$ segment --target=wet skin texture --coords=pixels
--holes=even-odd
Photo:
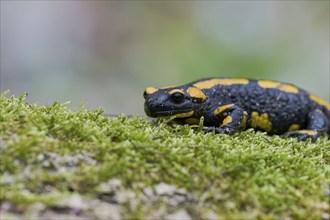
[[[231,134],[239,130],[243,130],[249,128],[265,131],[270,134],[282,134],[286,137],[298,137],[298,142],[310,138],[314,141],[322,134],[326,133],[330,134],[330,104],[314,95],[307,92],[293,85],[274,81],[264,80],[254,80],[242,78],[208,78],[195,81],[181,86],[160,88],[147,87],[144,93],[145,102],[144,106],[146,114],[150,117],[165,117],[176,116],[176,121],[183,123],[194,124],[198,124],[201,117],[204,116],[204,126],[207,126],[207,132],[213,131],[223,134]]]

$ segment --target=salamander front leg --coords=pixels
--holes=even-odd
[[[248,114],[239,107],[233,104],[228,104],[226,105],[220,106],[220,107],[215,110],[214,109],[214,114],[220,118],[221,124],[219,127],[210,127],[206,129],[206,132],[213,132],[221,134],[230,134],[234,133],[240,128],[244,128],[246,123],[246,115]]]

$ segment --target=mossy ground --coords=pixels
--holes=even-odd
[[[12,207],[6,211],[7,215],[16,214],[23,217],[29,215],[28,207],[36,203],[43,204],[47,207],[53,207],[61,200],[71,195],[80,195],[85,198],[100,199],[100,187],[109,180],[116,179],[120,181],[124,189],[134,193],[135,206],[128,201],[119,204],[122,218],[146,218],[159,210],[165,210],[158,217],[163,218],[165,214],[184,209],[191,218],[208,218],[208,213],[217,218],[234,219],[258,218],[265,219],[281,219],[289,217],[296,219],[320,219],[329,217],[329,186],[330,142],[326,136],[320,137],[315,144],[310,141],[298,142],[294,139],[284,139],[249,130],[231,136],[225,135],[207,134],[189,126],[169,126],[163,123],[152,123],[141,117],[128,117],[124,115],[111,119],[104,115],[101,109],[93,111],[82,108],[74,112],[67,108],[68,103],[43,106],[24,102],[25,95],[15,98],[3,93],[0,99],[1,163],[0,170],[1,190],[0,203]],[[144,198],[144,190],[152,188],[161,182],[184,190],[194,198],[172,205],[155,195],[148,204]]]

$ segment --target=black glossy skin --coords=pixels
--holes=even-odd
[[[242,128],[244,113],[246,116],[246,125],[243,129],[251,128],[252,127],[257,130],[264,130],[271,134],[284,134],[284,136],[296,136],[301,141],[311,137],[314,142],[321,134],[326,133],[330,134],[330,112],[325,106],[318,104],[311,99],[309,93],[303,90],[298,88],[299,93],[292,93],[280,90],[276,88],[263,88],[259,86],[257,80],[249,80],[249,84],[216,85],[210,88],[200,89],[206,96],[206,100],[196,99],[192,98],[186,91],[189,87],[194,87],[193,84],[211,79],[212,78],[195,81],[181,86],[165,89],[161,89],[151,94],[144,94],[145,98],[145,111],[147,115],[151,117],[170,116],[185,112],[194,111],[192,116],[175,119],[185,124],[188,118],[200,119],[202,115],[204,118],[204,125],[208,127],[207,131],[214,131],[217,133],[233,133]],[[271,125],[271,129],[265,129],[264,126],[253,126],[253,119],[252,114],[266,114]],[[175,89],[182,89],[184,91],[184,98],[179,102],[173,101],[169,92]],[[233,103],[233,106],[218,114],[214,112],[218,107]],[[223,121],[229,115],[232,119],[231,123],[222,126]],[[290,126],[294,124],[299,125],[299,130],[289,131]]]

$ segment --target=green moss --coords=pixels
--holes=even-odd
[[[0,201],[21,205],[27,205],[38,202],[50,205],[62,198],[73,193],[78,193],[89,198],[97,198],[99,185],[113,178],[121,180],[125,189],[134,191],[138,198],[144,189],[162,182],[181,188],[194,195],[194,201],[171,207],[159,200],[145,206],[133,206],[126,203],[122,205],[127,218],[144,218],[154,210],[166,206],[171,211],[184,207],[194,218],[200,218],[210,211],[217,213],[220,218],[253,218],[274,219],[286,217],[319,219],[329,208],[329,198],[326,192],[329,186],[330,142],[326,136],[321,137],[315,144],[309,141],[299,142],[294,139],[285,139],[250,130],[238,133],[232,136],[224,135],[206,134],[189,126],[171,126],[161,123],[150,123],[145,118],[137,117],[130,118],[124,115],[111,119],[104,115],[102,108],[92,111],[82,108],[74,112],[67,108],[68,103],[55,103],[49,107],[24,102],[25,95],[7,98],[7,93],[2,93],[0,100],[1,161],[0,170],[1,190]]]

